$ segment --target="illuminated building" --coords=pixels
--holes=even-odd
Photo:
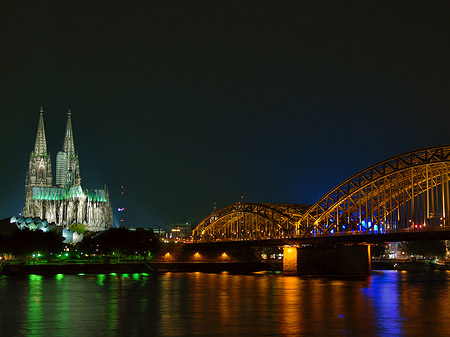
[[[53,185],[52,177],[51,160],[47,148],[43,114],[43,109],[41,108],[34,151],[31,152],[25,186],[25,203],[22,214],[25,217],[46,219],[50,223],[54,223],[58,226],[67,226],[74,223],[84,223],[88,231],[100,231],[110,228],[113,224],[112,211],[109,200],[109,196],[106,186],[102,189],[85,189],[81,187],[81,180],[78,156],[75,151],[70,110],[67,119],[67,123],[62,152],[58,152],[56,162],[56,185]]]
[[[192,225],[188,223],[184,223],[186,224],[169,224],[170,230],[169,234],[167,232],[169,240],[170,239],[181,240],[185,240],[190,239],[190,237],[192,233]]]

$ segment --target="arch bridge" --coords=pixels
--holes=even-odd
[[[450,210],[449,174],[450,168],[450,144],[413,151],[384,160],[361,171],[350,177],[331,190],[312,206],[292,204],[244,203],[228,206],[216,211],[204,219],[193,231],[194,239],[207,241],[226,240],[301,238],[331,236],[359,235],[450,230],[449,214]]]

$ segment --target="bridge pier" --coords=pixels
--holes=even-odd
[[[339,245],[335,247],[331,246],[311,247],[284,247],[283,264],[283,273],[287,275],[359,275],[371,273],[371,267],[370,246],[366,244],[360,245]]]

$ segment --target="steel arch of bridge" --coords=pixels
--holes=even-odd
[[[193,235],[195,239],[217,240],[224,239],[237,239],[277,237],[282,235],[295,234],[298,222],[302,214],[311,206],[307,205],[285,204],[251,203],[238,203],[240,204],[231,205],[216,211],[203,220],[193,231]]]
[[[450,162],[450,145],[444,145],[408,152],[380,162],[365,169],[347,179],[329,192],[313,205],[247,203],[231,205],[214,212],[202,221],[193,231],[194,238],[212,240],[224,239],[273,238],[285,235],[291,237],[301,237],[342,235],[392,233],[415,230],[419,231],[449,228],[450,196],[449,182]]]
[[[363,232],[370,231],[374,233],[399,231],[406,230],[448,226],[448,214],[450,209],[449,196],[450,145],[445,145],[409,152],[380,162],[354,175],[343,182],[330,191],[301,216],[296,233],[302,236],[350,232],[355,230]]]

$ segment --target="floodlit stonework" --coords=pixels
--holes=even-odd
[[[26,217],[46,219],[50,223],[65,227],[74,223],[84,223],[88,231],[101,231],[113,227],[112,211],[109,200],[109,196],[106,186],[102,189],[82,189],[78,156],[75,151],[70,111],[69,110],[63,147],[62,151],[58,152],[56,167],[56,185],[53,185],[53,180],[51,162],[47,149],[42,107],[41,109],[34,151],[31,152],[25,186],[25,204],[21,216]]]

